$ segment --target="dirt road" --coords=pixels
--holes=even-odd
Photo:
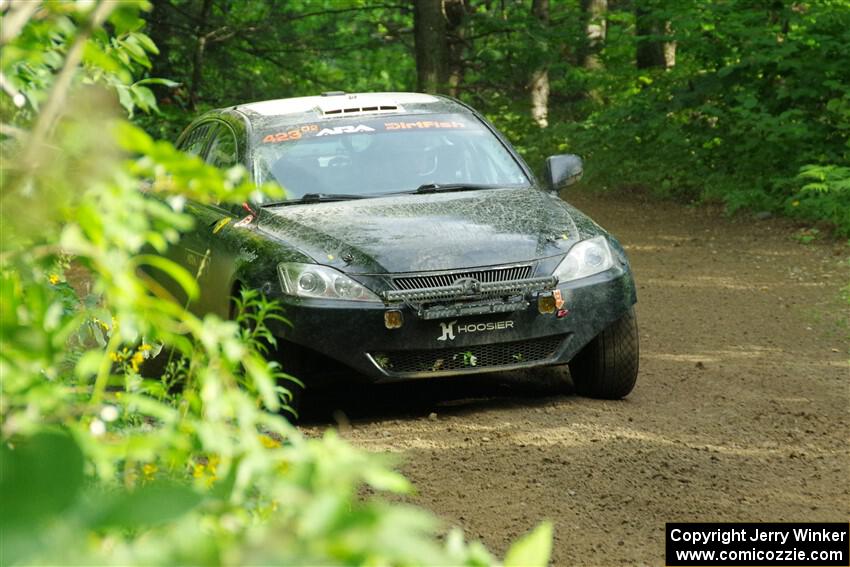
[[[663,564],[665,521],[847,521],[850,516],[850,381],[846,336],[838,291],[848,275],[841,262],[848,252],[837,245],[804,246],[792,240],[789,224],[778,221],[730,221],[709,210],[640,199],[576,194],[570,200],[619,237],[630,255],[639,289],[638,319],[641,330],[641,369],[636,389],[625,401],[607,402],[562,395],[550,382],[538,383],[523,375],[416,383],[378,389],[341,403],[353,426],[344,434],[355,444],[371,450],[401,453],[402,469],[419,489],[412,501],[427,508],[501,555],[512,540],[546,518],[556,522],[553,565]],[[319,419],[305,429],[316,432],[326,426]]]

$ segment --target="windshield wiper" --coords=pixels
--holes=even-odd
[[[419,186],[418,188],[408,193],[421,194],[445,192],[478,190],[487,189],[491,189],[499,187],[498,185],[462,183],[450,183],[446,184],[428,183]]]
[[[428,183],[420,186],[415,190],[386,193],[358,194],[326,193],[308,193],[298,198],[261,204],[262,207],[283,206],[298,204],[304,204],[341,201],[372,198],[403,194],[422,194],[461,191],[467,191],[500,188],[500,185],[462,183],[441,184],[434,183]]]
[[[331,193],[306,193],[299,198],[266,203],[262,205],[263,207],[278,206],[282,206],[296,204],[304,204],[324,202],[342,201],[369,198],[374,195],[353,194]]]

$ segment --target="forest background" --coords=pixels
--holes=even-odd
[[[422,91],[449,94],[475,106],[503,130],[537,171],[548,154],[573,151],[586,159],[586,181],[591,187],[638,189],[681,200],[724,204],[726,210],[787,215],[850,235],[850,17],[850,4],[845,0],[678,0],[429,0],[393,2],[335,0],[270,2],[265,0],[154,0],[145,29],[160,49],[149,74],[179,82],[181,86],[154,88],[163,114],[143,121],[149,132],[172,139],[197,111],[241,102],[316,94],[325,91]]]

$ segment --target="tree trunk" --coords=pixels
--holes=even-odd
[[[540,128],[544,128],[548,126],[548,105],[550,90],[548,70],[548,65],[545,63],[532,71],[529,85],[531,101],[531,110],[532,118]],[[546,28],[549,22],[549,0],[533,0],[532,5],[532,14],[538,21],[541,27]]]
[[[169,0],[152,0],[152,9],[148,17],[145,31],[158,48],[159,53],[151,57],[152,67],[150,73],[151,77],[175,77],[180,74],[173,72],[169,60],[170,45],[168,40],[173,36],[169,27]],[[165,89],[158,89],[154,88],[155,92],[159,90],[169,92]]]
[[[465,41],[465,30],[464,26],[470,7],[467,0],[443,0],[443,6],[446,19],[447,45],[447,76],[445,81],[448,92],[451,96],[458,96],[466,69],[464,57]]]
[[[204,0],[198,18],[198,22],[196,28],[196,44],[193,59],[192,75],[190,84],[189,97],[190,103],[192,110],[196,110],[202,79],[203,62],[206,46],[206,36],[208,25],[208,20],[212,7],[213,0]]]
[[[582,8],[585,24],[585,44],[582,56],[582,65],[584,68],[594,70],[603,68],[599,54],[606,38],[607,26],[607,0],[582,0]]]
[[[415,50],[418,88],[421,92],[434,93],[442,92],[447,74],[446,69],[447,54],[446,21],[443,11],[442,0],[414,0],[414,24]]]
[[[665,68],[669,69],[675,66],[676,60],[676,41],[664,41],[663,44],[664,59],[665,63]],[[663,25],[664,34],[669,37],[672,36],[673,32],[671,21],[665,21]]]
[[[675,42],[665,41],[656,37],[661,36],[669,36],[672,32],[670,21],[661,21],[654,15],[650,3],[645,0],[636,0],[635,5],[636,33],[636,64],[638,69],[660,68],[665,69],[670,68],[675,65]]]

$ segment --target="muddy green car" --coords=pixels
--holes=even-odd
[[[205,113],[181,134],[178,145],[217,166],[245,165],[258,183],[275,181],[287,190],[285,200],[246,203],[241,207],[187,204],[197,224],[174,251],[174,258],[200,277],[201,296],[190,307],[197,312],[232,316],[235,295],[243,288],[256,289],[281,303],[291,324],[274,327],[285,367],[309,383],[326,386],[354,380],[378,382],[567,365],[578,393],[603,398],[621,398],[633,390],[638,370],[638,335],[634,313],[635,288],[627,257],[620,243],[592,220],[559,197],[559,191],[581,178],[582,161],[574,155],[551,156],[539,181],[507,140],[483,117],[465,104],[445,97],[407,93],[356,94],[328,93],[318,96],[250,103]]]

